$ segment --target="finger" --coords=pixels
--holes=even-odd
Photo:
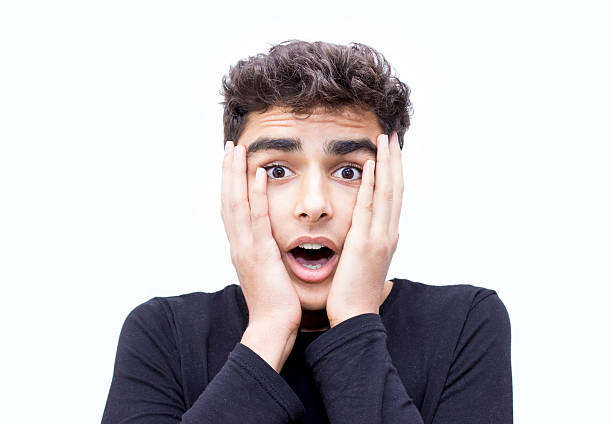
[[[357,197],[355,206],[352,217],[351,230],[357,228],[364,232],[366,237],[370,230],[370,226],[372,217],[373,205],[374,179],[375,163],[373,160],[367,160],[364,165],[362,174],[362,178]]]
[[[221,213],[227,235],[229,236],[228,227],[225,221],[228,216],[229,204],[229,196],[231,189],[231,169],[234,145],[232,141],[227,141],[225,145],[225,151],[222,166],[221,200]]]
[[[399,144],[397,133],[395,131],[390,143],[391,169],[393,184],[393,201],[391,211],[391,217],[389,223],[389,231],[391,235],[397,234],[399,222],[401,211],[404,185],[403,174],[403,170],[401,156],[401,150]]]
[[[229,196],[230,201],[228,214],[230,223],[230,232],[232,237],[240,244],[246,243],[250,238],[251,233],[250,228],[250,210],[248,202],[247,193],[246,156],[244,146],[238,145],[234,147],[232,158],[230,193]]]
[[[381,134],[377,140],[377,156],[374,189],[374,205],[372,219],[372,232],[377,235],[388,236],[389,221],[391,213],[393,198],[393,193],[392,178],[390,162],[389,139],[387,135]]]
[[[271,226],[268,213],[268,202],[266,190],[267,184],[267,174],[264,168],[257,168],[256,172],[255,183],[249,187],[249,196],[251,224],[254,240],[259,241],[271,239]]]

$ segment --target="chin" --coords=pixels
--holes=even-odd
[[[293,283],[297,293],[303,310],[314,311],[324,310],[326,307],[327,299],[332,281],[325,281],[318,283],[308,283],[300,281]]]

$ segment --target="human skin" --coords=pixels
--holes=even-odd
[[[305,331],[332,327],[354,316],[366,313],[378,313],[379,306],[389,294],[393,283],[384,280],[398,240],[398,226],[403,188],[400,150],[396,133],[389,139],[383,132],[373,111],[346,109],[332,114],[319,109],[309,116],[300,116],[274,106],[263,113],[251,113],[236,145],[227,142],[223,165],[222,216],[230,244],[231,255],[249,310],[249,323],[241,342],[257,353],[278,372],[291,351],[298,330]],[[292,270],[288,253],[291,243],[301,236],[326,236],[337,248],[339,259],[327,277],[315,282],[302,280]],[[341,155],[327,155],[323,149],[328,141],[337,140],[371,140],[377,147],[377,154],[362,149]],[[245,154],[248,147],[263,137],[274,139],[299,139],[302,151],[262,150]],[[376,161],[376,180],[374,174],[374,161]]]

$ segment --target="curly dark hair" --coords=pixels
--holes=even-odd
[[[272,106],[285,107],[297,114],[310,114],[318,107],[330,113],[350,106],[375,112],[384,133],[389,134],[393,131],[398,132],[400,148],[402,147],[404,135],[410,124],[412,105],[409,98],[410,89],[393,74],[390,65],[381,53],[363,44],[338,45],[324,42],[308,42],[296,40],[290,40],[271,47],[268,54],[259,54],[238,62],[222,80],[223,107],[224,139],[236,142],[244,128],[248,113],[256,111],[263,112]]]

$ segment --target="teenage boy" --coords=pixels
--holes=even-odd
[[[150,423],[398,423],[402,424],[512,423],[512,392],[510,350],[510,326],[506,309],[494,291],[469,285],[432,286],[400,279],[385,280],[397,243],[403,184],[400,153],[411,107],[408,87],[392,75],[388,62],[376,51],[359,43],[346,46],[295,41],[274,46],[267,55],[254,56],[233,66],[223,82],[225,145],[222,176],[222,215],[240,285],[231,285],[216,293],[196,293],[170,298],[154,298],[135,309],[128,317],[121,332],[112,384],[102,422],[106,424]]]

